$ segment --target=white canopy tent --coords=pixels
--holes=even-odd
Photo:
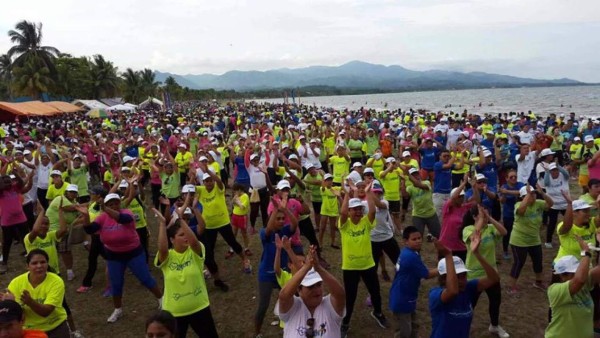
[[[131,113],[135,113],[136,108],[129,105],[123,104],[117,104],[119,105],[115,105],[108,108],[105,110],[112,111],[123,111]]]
[[[138,109],[144,109],[148,107],[154,106],[158,106],[161,108],[159,109],[164,109],[164,103],[156,98],[148,97],[148,99],[140,103],[138,107],[140,108]]]
[[[84,107],[89,110],[94,109],[106,109],[110,107],[100,101],[94,100],[79,100],[79,99],[74,101],[71,103],[79,107]]]

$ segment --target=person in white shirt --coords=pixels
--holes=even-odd
[[[296,272],[279,293],[279,301],[276,310],[281,320],[285,323],[283,338],[309,337],[332,338],[341,337],[341,324],[346,312],[345,307],[346,303],[344,287],[334,276],[320,265],[314,246],[312,246],[306,263]],[[324,296],[323,284],[327,287],[331,294]]]
[[[449,148],[455,145],[456,145],[458,139],[461,134],[462,136],[462,131],[463,130],[459,129],[459,125],[457,121],[454,121],[452,127],[452,128],[447,131],[447,147]],[[443,129],[440,129],[438,125],[437,128],[443,131]]]
[[[517,164],[517,181],[526,184],[529,180],[531,173],[535,166],[535,162],[537,158],[537,151],[530,151],[530,144],[522,144],[520,147],[520,153],[514,156]]]
[[[547,211],[548,215],[548,219],[546,235],[545,247],[549,249],[553,248],[552,241],[557,226],[559,213],[564,216],[566,211],[568,202],[564,195],[569,195],[569,178],[570,176],[567,170],[553,162],[552,161],[545,170],[545,174],[541,180],[541,184],[545,189],[547,195],[552,199],[553,203],[552,207]]]
[[[531,144],[534,138],[534,134],[531,132],[530,127],[529,125],[525,124],[522,131],[517,134],[518,137],[519,135],[519,139],[522,144]]]

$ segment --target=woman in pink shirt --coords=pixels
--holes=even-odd
[[[5,175],[0,178],[0,226],[2,230],[2,262],[0,262],[0,274],[6,273],[8,269],[8,260],[11,246],[14,240],[22,241],[27,232],[26,225],[27,219],[22,207],[22,192],[24,183],[19,174],[14,175]],[[15,182],[13,185],[13,179]]]
[[[473,203],[464,203],[464,190],[467,182],[465,178],[458,187],[452,190],[450,199],[444,204],[442,211],[442,227],[439,241],[446,247],[451,250],[453,255],[457,256],[466,261],[467,249],[462,239],[462,228],[464,216],[473,205]]]
[[[106,196],[101,207],[103,211],[94,221],[90,223],[88,209],[84,206],[76,208],[85,216],[85,231],[89,234],[98,233],[104,246],[104,251],[107,264],[112,292],[113,303],[115,308],[111,316],[106,320],[110,323],[115,322],[123,315],[122,304],[122,297],[125,269],[129,268],[142,284],[149,289],[160,302],[163,293],[150,273],[146,261],[146,257],[137,232],[133,213],[129,210],[120,208],[121,199],[118,194],[111,193]]]

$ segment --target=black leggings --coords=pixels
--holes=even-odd
[[[137,232],[140,239],[141,244],[144,250],[146,259],[146,263],[148,263],[149,252],[148,251],[148,237],[149,239],[148,231],[147,227],[144,227],[140,228],[136,228],[136,232]]]
[[[151,184],[151,188],[152,200],[153,204],[156,209],[159,209],[160,204],[160,200],[159,199],[161,195],[161,189],[162,185],[160,184]]]
[[[546,232],[546,243],[552,243],[553,236],[556,230],[556,228],[558,221],[558,217],[559,213],[563,215],[564,217],[565,211],[566,210],[561,210],[549,209],[547,212],[548,216],[548,220]]]
[[[402,197],[402,209],[406,215],[410,204],[410,196],[406,197]]]
[[[393,263],[396,264],[400,253],[400,249],[397,241],[393,237],[389,239],[381,242],[375,242],[371,241],[372,252],[376,267],[379,263],[379,259],[384,251],[386,254]]]
[[[218,335],[212,314],[209,306],[192,314],[186,316],[180,317],[175,317],[177,324],[178,338],[185,338],[187,335],[188,326],[191,326],[192,330],[193,330],[197,337],[214,337],[218,338]]]
[[[10,250],[13,242],[16,241],[23,243],[24,237],[27,233],[26,227],[26,223],[22,223],[14,225],[6,226],[1,226],[3,239],[2,244],[2,264],[8,264]]]
[[[217,236],[219,233],[225,241],[233,250],[237,254],[241,254],[243,250],[242,246],[236,241],[231,225],[230,223],[226,225],[215,229],[206,229],[202,235],[201,238],[202,243],[205,245],[206,253],[206,257],[205,264],[211,274],[218,273],[218,266],[215,260],[214,256],[214,252]]]
[[[499,326],[499,319],[501,300],[501,286],[499,282],[484,291],[487,294],[489,302],[489,312],[490,322],[492,326]],[[472,303],[474,309],[478,302],[481,293],[477,293],[474,297]]]
[[[38,200],[41,204],[45,211],[48,208],[49,204],[48,199],[47,201],[46,196],[48,189],[45,189],[37,188],[37,198]]]
[[[26,226],[27,231],[30,232],[32,229],[35,222],[34,207],[35,206],[33,202],[29,202],[29,203],[23,205],[23,211],[27,219]]]
[[[103,255],[104,250],[104,246],[100,239],[99,235],[95,234],[92,234],[88,256],[88,267],[86,273],[82,282],[82,286],[91,287],[94,276],[97,269],[98,257]]]
[[[502,238],[503,249],[504,253],[509,251],[509,243],[511,234],[513,229],[514,219],[515,218],[505,218],[507,217],[503,218],[503,224],[506,230],[507,230],[507,234]]]
[[[542,249],[541,245],[538,245],[526,247],[522,247],[511,245],[513,256],[513,264],[511,269],[510,276],[516,279],[518,278],[529,254],[533,262],[533,271],[537,274],[542,273],[543,269],[543,260]]]
[[[298,225],[300,232],[301,235],[305,237],[309,241],[310,245],[314,245],[317,249],[317,251],[320,251],[320,246],[317,238],[316,233],[314,228],[310,217],[307,217],[307,218],[299,221]]]
[[[346,293],[346,315],[343,320],[343,325],[348,325],[351,319],[358,290],[359,281],[362,279],[370,295],[375,315],[381,313],[381,302],[380,287],[377,272],[377,266],[374,266],[366,270],[342,270],[344,286]]]
[[[258,189],[258,193],[261,201],[254,203],[250,203],[250,223],[253,228],[255,227],[258,216],[259,210],[260,209],[262,220],[263,227],[266,228],[268,221],[268,215],[267,213],[270,200],[269,192],[267,188],[261,188],[263,189]]]

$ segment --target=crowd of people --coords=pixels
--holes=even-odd
[[[530,112],[480,115],[454,112],[349,110],[276,104],[234,103],[224,105],[196,103],[178,104],[173,110],[115,114],[102,120],[76,115],[40,119],[22,118],[2,124],[0,131],[0,227],[3,231],[0,273],[23,272],[10,281],[1,280],[4,291],[0,296],[0,331],[7,337],[83,337],[65,297],[65,281],[80,283],[76,293],[90,293],[100,257],[107,263],[102,294],[112,298],[114,307],[106,321],[113,324],[124,315],[123,291],[126,269],[154,296],[159,311],[148,316],[146,337],[185,337],[190,330],[200,337],[219,337],[211,307],[209,292],[225,292],[242,285],[231,285],[220,273],[215,250],[219,234],[229,248],[225,258],[238,257],[240,273],[257,275],[257,301],[254,319],[254,337],[260,337],[273,292],[279,293],[275,308],[284,337],[346,337],[350,330],[361,280],[365,284],[374,325],[393,328],[395,337],[419,337],[418,305],[428,306],[432,324],[431,337],[469,337],[475,307],[482,292],[489,298],[489,332],[503,338],[511,335],[501,325],[502,291],[514,296],[526,291],[518,279],[530,256],[536,281],[531,286],[548,293],[549,315],[545,337],[592,337],[600,331],[600,271],[591,252],[598,250],[600,183],[600,120],[568,114],[539,117]],[[87,248],[87,271],[75,271],[72,246],[81,243]],[[427,267],[420,254],[424,240],[434,244],[438,265]],[[427,301],[418,297],[422,279],[438,278],[439,284],[428,292]],[[555,246],[560,247],[551,267],[543,265],[543,258]],[[498,259],[512,263],[509,276],[499,275]],[[391,281],[390,294],[382,294],[380,281]],[[164,276],[162,286],[150,272],[156,267]],[[341,261],[341,276],[332,272],[332,261]],[[253,253],[250,246],[259,237],[262,251]],[[391,261],[396,273],[389,277],[386,267]],[[26,256],[26,271],[15,257]],[[259,255],[257,267],[250,264],[253,254]],[[383,297],[388,297],[388,308],[383,308]]]

